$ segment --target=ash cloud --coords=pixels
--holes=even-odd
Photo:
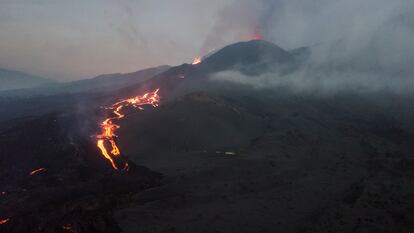
[[[205,43],[205,47],[209,49],[218,44],[223,37],[236,33],[236,38],[246,37],[256,28],[260,29],[265,39],[274,43],[288,50],[304,46],[314,47],[313,60],[320,63],[334,62],[338,63],[358,60],[361,66],[372,66],[378,63],[384,68],[396,71],[403,69],[411,68],[411,62],[414,57],[414,46],[412,46],[412,38],[414,38],[414,2],[407,0],[397,0],[393,1],[383,0],[340,0],[336,1],[320,0],[311,1],[301,0],[263,0],[255,1],[242,0],[234,2],[218,14],[219,20]]]
[[[324,96],[342,92],[368,93],[379,92],[388,92],[398,94],[411,94],[414,87],[414,80],[410,77],[391,77],[375,73],[359,72],[355,71],[351,72],[336,71],[324,72],[306,69],[302,69],[286,75],[281,75],[277,72],[273,72],[269,71],[257,76],[250,76],[234,70],[219,72],[210,76],[210,81],[217,82],[227,82],[234,83],[251,87],[255,89],[276,89],[281,88],[298,94],[302,93],[313,94]]]
[[[259,24],[265,39],[274,43],[287,50],[307,46],[311,49],[311,57],[301,68],[287,75],[281,75],[275,71],[268,71],[256,77],[246,76],[235,71],[221,72],[211,77],[212,80],[230,81],[253,86],[255,88],[277,87],[284,86],[296,91],[319,91],[326,93],[347,89],[366,91],[392,90],[399,92],[410,92],[412,88],[414,67],[411,63],[414,59],[414,47],[412,41],[414,37],[414,2],[405,0],[388,1],[384,0],[340,0],[336,1],[320,0],[311,1],[301,0],[261,0],[254,3],[254,8],[249,1],[238,1],[233,4],[243,4],[251,10],[251,18],[255,18]]]

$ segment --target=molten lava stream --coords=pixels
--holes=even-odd
[[[0,225],[7,224],[10,220],[11,219],[0,219]]]
[[[110,107],[105,109],[112,110],[111,114],[112,116],[105,119],[100,125],[102,132],[101,134],[97,135],[97,146],[100,150],[103,156],[110,162],[112,166],[115,170],[119,170],[117,163],[120,159],[121,155],[121,152],[116,142],[117,135],[116,137],[115,131],[121,127],[113,122],[116,120],[120,120],[126,116],[122,113],[122,109],[126,107],[132,107],[139,110],[143,110],[142,106],[147,105],[151,105],[154,107],[158,107],[160,97],[158,93],[160,89],[154,90],[156,91],[145,93],[144,95],[138,96],[132,98],[121,100],[114,104]],[[123,170],[129,169],[128,163],[124,162]]]
[[[29,175],[32,176],[42,172],[48,171],[44,168],[38,168],[40,169],[36,169],[30,172]]]

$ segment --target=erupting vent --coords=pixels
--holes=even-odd
[[[202,62],[202,58],[199,56],[195,58],[194,59],[192,63],[192,65],[196,65],[201,63]]]
[[[110,107],[106,108],[112,110],[112,116],[107,118],[100,124],[102,131],[102,133],[97,136],[97,146],[100,150],[102,154],[111,164],[114,169],[117,170],[119,169],[117,163],[115,162],[115,158],[119,158],[121,156],[121,152],[115,140],[116,136],[115,131],[121,127],[113,122],[116,120],[120,120],[126,116],[121,111],[126,107],[132,107],[136,109],[143,110],[143,106],[147,105],[151,105],[157,108],[161,97],[158,95],[159,89],[155,90],[156,91],[146,93],[143,95],[123,100],[121,100]],[[129,166],[127,162],[124,162],[123,167],[124,170],[127,170]]]

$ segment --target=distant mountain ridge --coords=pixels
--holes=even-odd
[[[165,71],[169,69],[170,67],[166,65],[161,65],[163,66],[159,66],[145,69],[130,73],[123,74],[119,73],[113,74],[106,74],[100,75],[90,79],[85,79],[63,84],[59,89],[61,91],[72,92],[95,91],[100,91],[120,88],[125,86],[139,83],[151,78],[156,75]]]
[[[27,74],[22,72],[4,69],[0,69],[0,91],[11,90],[18,89],[31,88],[53,83],[53,81],[48,79],[33,75]]]
[[[58,83],[50,82],[45,85],[34,86],[16,90],[14,89],[7,89],[1,90],[0,96],[18,97],[19,96],[32,96],[41,95],[43,96],[60,94],[91,93],[110,91],[115,90],[143,82],[152,77],[169,69],[170,67],[166,65],[150,68],[149,68],[130,73],[122,74],[123,73],[106,74],[100,75],[93,78],[63,83]]]

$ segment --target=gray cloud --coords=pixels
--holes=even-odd
[[[385,75],[378,75],[378,73],[372,73],[353,71],[332,71],[328,72],[320,71],[305,68],[286,75],[279,75],[279,73],[270,71],[256,76],[249,76],[236,71],[225,71],[216,73],[210,76],[210,81],[217,82],[229,82],[249,86],[255,89],[274,89],[281,88],[284,90],[289,90],[295,93],[301,93],[314,94],[324,96],[333,94],[344,91],[351,91],[357,93],[378,92],[385,91],[397,94],[411,94],[414,87],[414,80],[410,77],[399,76],[389,77]]]

